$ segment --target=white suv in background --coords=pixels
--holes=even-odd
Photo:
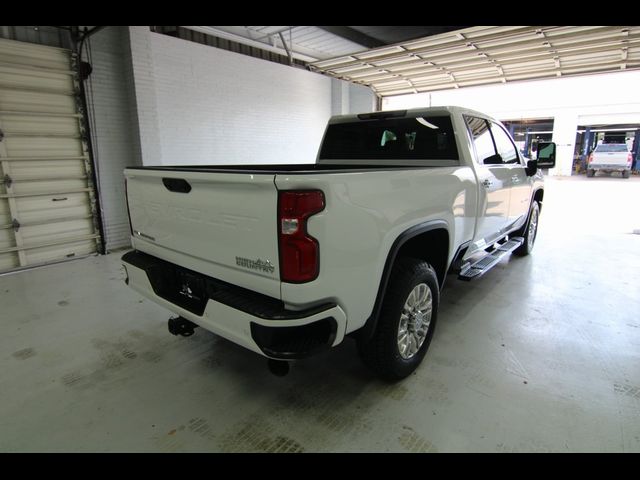
[[[610,173],[616,171],[621,173],[623,178],[629,178],[632,162],[632,155],[626,143],[602,143],[596,147],[594,151],[589,156],[587,162],[587,177],[594,177],[598,170]]]

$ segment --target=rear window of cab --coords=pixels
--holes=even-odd
[[[458,153],[452,123],[449,115],[419,117],[375,119],[332,124],[328,126],[321,149],[319,158],[329,160],[369,159],[376,160],[458,160]]]
[[[598,152],[628,152],[628,148],[626,144],[601,144],[596,147],[595,151]]]

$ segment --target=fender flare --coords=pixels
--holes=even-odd
[[[363,326],[353,333],[361,341],[368,341],[372,336],[376,328],[383,300],[388,286],[390,275],[398,253],[404,244],[409,240],[417,236],[427,232],[439,229],[445,229],[449,234],[449,226],[447,222],[443,220],[431,220],[411,227],[400,234],[396,239],[389,250],[383,271],[373,309],[371,314]]]

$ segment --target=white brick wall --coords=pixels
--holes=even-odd
[[[159,126],[159,117],[156,96],[156,81],[152,46],[150,45],[151,33],[148,26],[129,26],[130,55],[135,89],[134,94],[137,118],[138,123],[137,128],[141,160],[144,165],[160,165],[162,157],[161,132]]]
[[[349,98],[349,113],[365,113],[374,111],[376,106],[376,98],[371,89],[362,85],[348,84]]]
[[[130,245],[129,228],[125,199],[123,171],[126,166],[162,164],[313,163],[329,115],[372,110],[374,96],[369,89],[303,70],[150,32],[147,26],[108,27],[93,35],[85,46],[84,60],[90,49],[93,72],[86,83],[89,109],[93,116],[92,133],[107,250]],[[20,40],[33,41],[43,40],[29,37]],[[35,35],[30,29],[23,29],[28,35]]]
[[[332,113],[332,79],[303,70],[151,32],[146,27],[130,27],[143,161],[144,165],[293,163],[313,163],[328,119]],[[358,92],[361,106],[362,92]]]
[[[344,81],[336,79],[331,79],[332,91],[332,115],[344,115],[350,113],[350,84]]]
[[[375,110],[376,102],[376,98],[371,89],[367,87],[350,83],[336,79],[332,79],[332,115],[343,115],[357,113],[365,113]]]
[[[132,97],[131,78],[131,65],[129,49],[128,32],[126,27],[108,27],[91,37],[83,55],[84,60],[90,48],[93,71],[89,79],[85,84],[88,100],[89,111],[94,114],[95,122],[92,126],[93,146],[97,164],[97,170],[107,250],[130,245],[129,228],[125,199],[123,170],[127,166],[140,165],[135,114],[135,104]]]

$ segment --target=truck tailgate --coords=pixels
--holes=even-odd
[[[625,166],[627,165],[628,152],[594,152],[593,157],[592,163],[600,165]]]
[[[202,172],[165,170],[125,169],[129,210],[133,234],[133,246],[138,250],[215,278],[280,299],[277,223],[277,203],[278,195],[273,174]]]

